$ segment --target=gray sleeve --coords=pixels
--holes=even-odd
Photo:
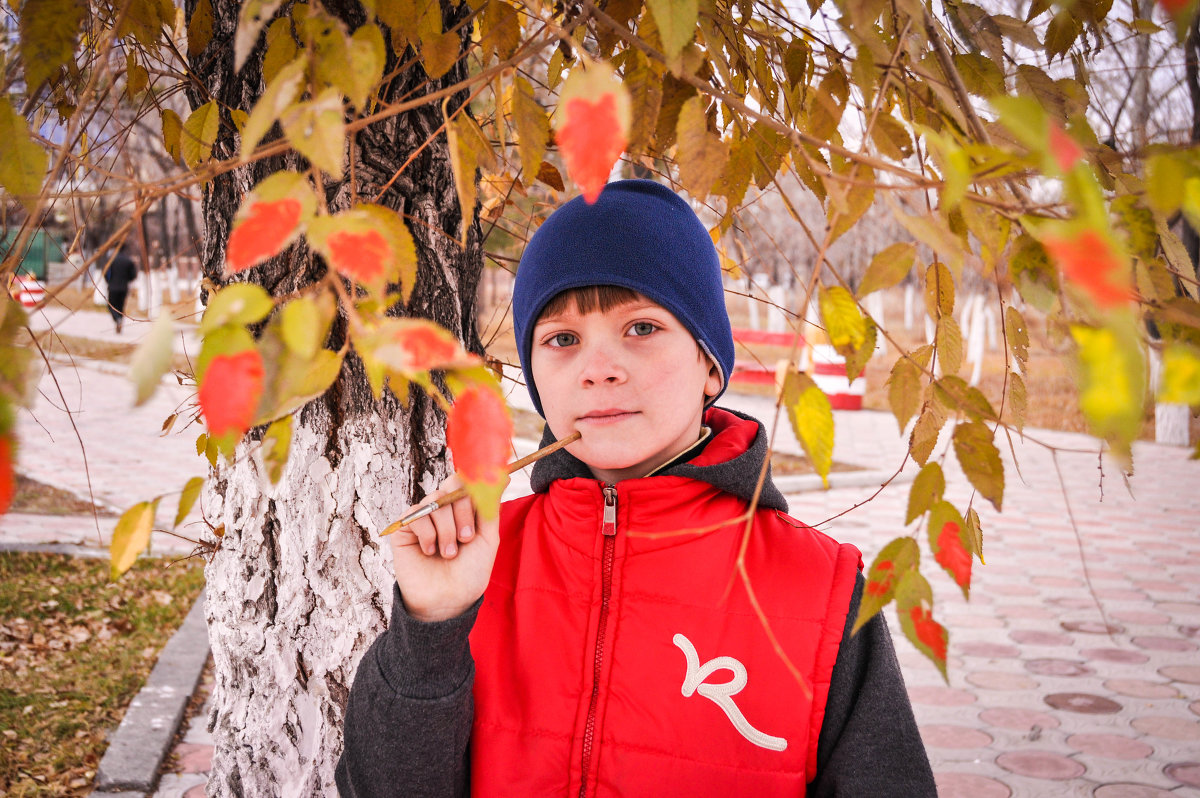
[[[341,796],[411,796],[415,798],[454,798],[469,794],[468,748],[473,719],[473,697],[474,665],[467,642],[482,599],[461,616],[444,622],[426,623],[412,618],[405,610],[399,589],[395,586],[390,626],[375,642],[362,658],[350,692],[344,721],[344,748],[335,772],[337,787]]]
[[[867,796],[907,798],[936,798],[936,788],[930,765],[917,726],[884,616],[880,612],[852,636],[851,629],[858,612],[864,581],[860,573],[851,599],[844,634],[831,678],[830,690],[818,743],[817,774],[808,793],[816,798],[833,798],[839,796]]]

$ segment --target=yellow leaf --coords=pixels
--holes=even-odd
[[[165,149],[172,159],[178,161],[182,156],[181,141],[183,123],[177,112],[168,108],[163,108],[161,114],[163,144]]]
[[[997,511],[1001,510],[1004,487],[1003,467],[999,453],[992,439],[992,433],[984,423],[979,421],[962,422],[954,429],[953,442],[956,456],[963,471],[977,491],[992,503]]]
[[[1164,403],[1174,403],[1192,406],[1200,405],[1200,351],[1184,344],[1173,344],[1164,351],[1162,357],[1163,370],[1161,384],[1157,401]]]
[[[1071,334],[1077,345],[1076,355],[1079,363],[1078,385],[1080,394],[1080,407],[1094,434],[1106,440],[1123,465],[1129,465],[1131,443],[1138,433],[1143,415],[1144,383],[1144,360],[1136,327],[1132,319],[1112,316],[1113,326],[1096,328],[1079,325],[1071,325]]]
[[[137,63],[134,52],[128,52],[126,62],[126,94],[131,99],[141,92],[145,90],[149,83],[149,74],[146,68]]]
[[[287,463],[292,438],[293,416],[288,415],[271,423],[264,434],[261,449],[261,454],[268,479],[272,485],[278,484]]]
[[[172,0],[128,0],[123,5],[120,21],[116,34],[119,39],[133,35],[146,50],[157,50],[165,27],[173,30],[176,10]]]
[[[365,107],[370,94],[380,81],[386,61],[386,47],[382,33],[376,25],[368,23],[358,28],[350,38],[347,50],[348,61],[341,87],[354,108],[361,110]]]
[[[866,322],[852,295],[845,289],[840,286],[822,287],[819,296],[820,315],[831,344],[837,349],[848,348],[856,350],[862,346],[866,337]]]
[[[921,465],[925,464],[937,443],[940,432],[946,421],[946,413],[939,403],[930,401],[926,403],[919,416],[910,437],[910,451],[915,461]]]
[[[782,395],[795,436],[802,445],[814,468],[821,477],[824,484],[828,488],[828,475],[832,465],[834,438],[834,423],[831,406],[828,398],[807,374],[789,370],[784,379]]]
[[[864,297],[875,291],[893,287],[906,277],[915,261],[916,249],[914,244],[901,242],[892,244],[874,256],[863,277],[858,290],[858,297]]]
[[[963,349],[962,334],[957,322],[953,316],[947,315],[938,320],[935,340],[939,363],[944,374],[955,374],[962,366]]]
[[[494,53],[501,61],[511,57],[519,45],[521,33],[520,15],[517,9],[502,0],[489,0],[484,7],[480,22],[481,36],[481,46],[484,52],[484,61]]]
[[[170,312],[162,312],[152,325],[150,330],[133,354],[129,369],[129,377],[136,387],[135,407],[142,405],[153,395],[162,377],[170,368],[173,351],[174,329],[174,320]]]
[[[305,60],[300,58],[284,66],[269,83],[252,110],[242,132],[241,155],[243,159],[248,158],[271,127],[291,105],[298,96],[304,83]]]
[[[158,499],[148,502],[141,502],[128,509],[120,518],[115,528],[110,546],[110,578],[115,581],[132,567],[138,556],[149,544],[157,507]]]
[[[910,524],[925,513],[936,503],[941,501],[945,488],[945,480],[943,471],[940,465],[935,462],[928,463],[919,471],[910,488],[905,521],[905,525]]]
[[[952,275],[945,265],[940,262],[935,262],[927,268],[925,276],[925,287],[924,298],[927,312],[930,318],[936,321],[953,313],[955,301],[955,287]]]
[[[187,517],[199,496],[205,482],[204,477],[191,477],[182,491],[176,515],[173,524],[173,528],[177,528]],[[207,436],[203,435],[205,446],[201,448],[199,439],[197,443],[197,454],[202,454],[207,445]]]
[[[647,6],[653,16],[660,35],[665,55],[668,61],[678,56],[691,41],[695,33],[699,12],[698,0],[647,0]]]
[[[257,43],[261,29],[271,19],[282,4],[282,0],[245,0],[241,6],[234,43],[234,71],[240,70],[250,52]]]
[[[530,186],[537,177],[547,148],[550,126],[549,116],[535,98],[531,84],[524,78],[519,76],[514,79],[512,100],[513,104],[512,111],[513,120],[518,136],[518,146],[525,186]]]
[[[1026,388],[1023,378],[1019,375],[1010,372],[1008,376],[1008,387],[1007,402],[1013,424],[1019,433],[1023,431],[1027,407],[1027,397]]]
[[[888,389],[889,405],[897,421],[900,430],[903,431],[912,417],[920,407],[920,371],[916,365],[906,357],[902,356],[894,364],[887,382]]]
[[[340,91],[330,88],[323,91],[313,99],[287,108],[283,113],[280,120],[285,134],[295,149],[315,166],[335,178],[341,178],[343,174],[345,154],[345,133],[344,114]]]
[[[182,156],[189,167],[194,168],[208,159],[219,130],[219,107],[215,100],[211,100],[191,113],[183,126],[180,143]]]
[[[210,0],[198,0],[188,21],[187,30],[187,48],[188,56],[194,58],[200,55],[207,47],[212,38],[213,13]]]
[[[831,230],[829,235],[831,243],[839,238],[861,219],[874,202],[874,174],[870,167],[856,165],[852,171],[849,184],[838,181],[829,180],[831,210],[829,223]]]
[[[729,158],[729,147],[718,134],[709,130],[705,107],[708,98],[696,96],[684,102],[677,121],[677,157],[680,181],[686,190],[698,200],[703,201],[716,180],[720,177]]]
[[[298,48],[292,33],[292,24],[289,18],[285,17],[273,21],[266,31],[266,47],[262,67],[262,79],[269,86],[284,67],[297,57]]]
[[[458,32],[451,31],[435,35],[428,38],[422,37],[420,53],[425,71],[431,79],[436,80],[445,75],[457,62],[460,56],[461,42]]]
[[[73,61],[80,29],[87,7],[81,0],[25,0],[20,6],[19,29],[19,44],[22,62],[25,72],[26,91],[32,95],[44,82],[58,76],[62,68]]]
[[[4,142],[4,153],[0,160],[0,187],[19,198],[28,209],[34,208],[48,165],[48,154],[32,139],[26,119],[18,113],[6,99],[0,99],[0,141]]]

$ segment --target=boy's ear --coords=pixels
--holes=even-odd
[[[722,381],[719,368],[709,360],[710,366],[704,388],[704,392],[706,399],[716,396],[721,391],[722,385]]]

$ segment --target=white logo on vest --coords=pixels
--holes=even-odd
[[[768,735],[752,727],[731,698],[747,685],[748,677],[745,665],[731,657],[716,657],[701,666],[695,647],[683,634],[674,634],[673,643],[682,650],[686,659],[686,675],[682,687],[683,696],[688,697],[698,693],[714,702],[727,716],[741,735],[757,746],[776,751],[784,751],[788,745],[785,739]],[[715,671],[723,669],[731,671],[734,677],[728,682],[723,684],[707,684],[704,680]]]

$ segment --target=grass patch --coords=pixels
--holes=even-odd
[[[113,516],[110,511],[95,505],[68,492],[37,481],[18,473],[16,477],[16,489],[12,505],[9,512],[49,515],[88,515]]]
[[[49,794],[79,796],[88,794],[110,730],[117,726],[128,704],[145,681],[163,645],[181,623],[203,585],[202,565],[197,559],[171,564],[164,560],[140,560],[120,582],[108,582],[108,562],[48,554],[0,553],[0,747],[0,793],[8,798]]]

